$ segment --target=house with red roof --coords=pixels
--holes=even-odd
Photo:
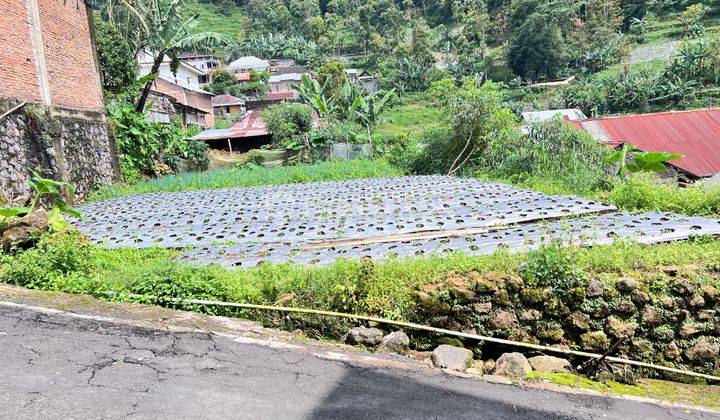
[[[570,121],[572,125],[587,132],[595,139],[615,148],[626,143],[646,152],[659,151],[683,154],[682,158],[671,160],[670,165],[691,179],[710,177],[720,173],[720,108],[712,108],[684,111],[673,111],[634,115],[626,115]]]
[[[227,129],[210,129],[202,132],[191,138],[191,140],[202,141],[207,143],[211,149],[222,150],[239,153],[243,153],[270,143],[273,138],[259,112],[250,112],[239,121]]]
[[[221,94],[212,98],[212,105],[215,116],[226,118],[232,115],[243,114],[245,113],[245,100],[229,94]]]

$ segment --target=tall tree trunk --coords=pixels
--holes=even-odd
[[[146,104],[154,81],[150,80],[151,81],[146,82],[141,95],[136,104],[135,108],[137,112],[142,113],[144,110]],[[151,74],[159,73],[158,72],[163,61],[165,56],[165,52],[160,52],[156,58],[151,69],[150,75]]]

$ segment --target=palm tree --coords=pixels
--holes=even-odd
[[[183,14],[184,0],[109,0],[107,9],[111,22],[118,25],[117,17],[122,16],[124,20],[121,30],[136,47],[136,54],[143,51],[153,55],[153,64],[150,74],[154,74],[158,72],[165,58],[169,57],[177,63],[177,54],[183,51],[194,51],[209,50],[229,43],[231,39],[218,33],[208,32],[192,34],[191,30],[197,24],[198,14],[187,17]],[[144,110],[152,85],[153,81],[149,80],[145,83],[142,93],[135,106],[136,111],[140,112]]]

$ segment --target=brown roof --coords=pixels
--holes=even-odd
[[[152,90],[159,93],[164,94],[171,97],[181,104],[207,113],[213,113],[211,100],[212,94],[197,89],[193,89],[179,85],[161,77],[157,77],[153,83]]]
[[[245,101],[232,95],[228,94],[222,94],[214,97],[211,100],[213,107],[225,106],[238,105],[243,105]]]

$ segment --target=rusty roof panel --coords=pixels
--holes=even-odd
[[[698,177],[710,176],[720,172],[720,108],[686,111],[676,111],[648,114],[609,117],[570,122],[575,126],[589,132],[593,137],[614,147],[626,143],[645,151],[663,151],[683,154],[684,157],[671,162],[673,166]],[[604,133],[600,137],[597,133]]]

